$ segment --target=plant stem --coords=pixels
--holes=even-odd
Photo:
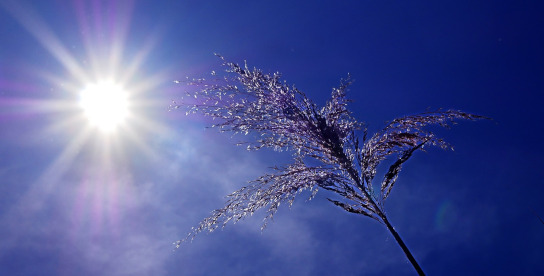
[[[376,203],[370,195],[370,193],[366,190],[362,190],[363,194],[368,198],[370,203],[374,208],[376,213],[384,223],[395,239],[404,252],[407,257],[417,272],[421,276],[426,276],[422,269],[413,256],[408,248],[387,218],[386,214],[382,210]]]
[[[384,212],[378,206],[367,191],[363,190],[363,194],[368,198],[370,203],[374,208],[377,214],[384,223],[395,239],[404,252],[407,257],[417,272],[421,276],[425,276],[425,274],[406,245],[403,241],[400,236],[396,231],[387,218]]]
[[[403,241],[400,236],[395,230],[393,226],[391,225],[386,216],[382,212],[382,214],[381,218],[397,242],[404,252],[405,254],[420,276],[424,276],[425,274],[422,269],[417,262],[406,245]]]

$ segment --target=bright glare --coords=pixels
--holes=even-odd
[[[86,116],[91,124],[103,131],[108,132],[112,131],[126,119],[128,111],[128,107],[127,96],[124,90],[118,85],[110,81],[106,81],[87,85],[88,86],[81,92],[80,104],[84,111]]]

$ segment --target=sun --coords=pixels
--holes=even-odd
[[[122,86],[112,81],[102,81],[94,83],[90,83],[81,91],[80,96],[79,103],[89,123],[105,133],[110,133],[116,129],[125,122],[128,114],[128,99],[126,91],[124,90]]]

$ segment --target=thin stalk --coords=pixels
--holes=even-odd
[[[425,274],[420,266],[417,262],[405,243],[403,241],[400,236],[396,231],[387,218],[385,214],[378,206],[370,195],[365,189],[363,192],[368,199],[371,204],[374,208],[378,216],[379,216],[393,236],[415,269],[420,276],[424,276]]]
[[[425,274],[420,266],[417,262],[405,243],[403,241],[400,236],[396,231],[387,218],[385,214],[378,206],[374,201],[370,195],[366,190],[363,190],[364,195],[366,196],[377,214],[384,223],[395,239],[417,272],[419,276],[424,276]]]
[[[420,276],[424,276],[425,274],[406,245],[403,241],[400,236],[395,230],[388,220],[384,214],[381,218],[383,222],[384,222],[388,229],[394,237],[397,242],[404,252],[405,254]]]
[[[384,212],[379,208],[370,195],[365,189],[363,192],[373,206],[377,214],[381,219],[394,237],[396,241],[402,249],[412,265],[420,276],[424,276],[425,274],[420,266],[417,262],[405,243],[403,241],[400,236],[396,231],[387,218]]]

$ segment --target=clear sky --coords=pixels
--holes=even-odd
[[[214,209],[224,206],[225,196],[265,172],[273,165],[288,164],[290,155],[267,151],[249,152],[234,145],[239,137],[220,134],[203,118],[167,111],[171,101],[180,98],[185,88],[173,81],[187,77],[204,77],[222,69],[216,52],[235,62],[246,62],[267,72],[281,71],[284,78],[322,105],[341,78],[350,73],[356,81],[348,92],[354,116],[367,123],[371,132],[380,129],[388,119],[440,108],[452,108],[491,117],[493,121],[463,122],[449,130],[437,130],[440,135],[456,147],[453,153],[434,149],[416,154],[406,165],[385,207],[389,218],[428,275],[544,275],[544,214],[543,124],[544,64],[544,2],[540,1],[190,1],[0,1],[0,275],[415,275],[415,271],[385,227],[370,219],[347,213],[325,200],[330,195],[322,191],[310,202],[303,193],[290,210],[284,206],[264,232],[260,232],[262,213],[210,234],[203,234],[174,252],[173,244]],[[129,99],[126,119],[109,132],[97,127],[81,107],[80,94],[94,84],[109,80],[120,85]],[[101,106],[97,112],[111,124],[114,116]]]

